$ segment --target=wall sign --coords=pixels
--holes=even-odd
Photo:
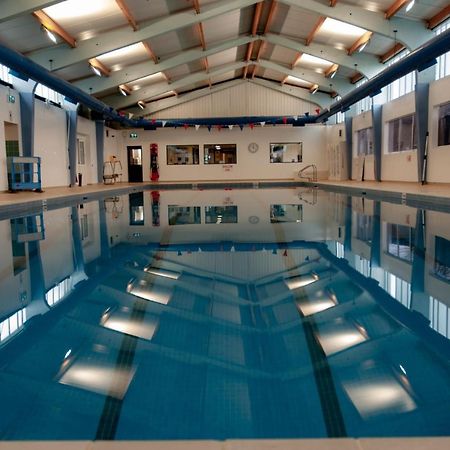
[[[136,133],[130,133],[129,136],[131,139],[136,139],[138,138],[138,134]]]

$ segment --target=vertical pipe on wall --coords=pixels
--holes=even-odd
[[[381,181],[381,175],[382,153],[382,119],[383,105],[373,105],[372,108],[373,139],[374,147],[375,178],[376,181]]]
[[[105,122],[99,119],[96,123],[96,137],[97,159],[97,181],[101,184],[103,181],[103,173],[104,155],[105,133]]]
[[[69,167],[70,181],[70,186],[76,186],[77,174],[77,128],[78,118],[77,109],[72,108],[66,111],[67,122],[68,140]]]

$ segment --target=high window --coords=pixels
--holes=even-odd
[[[438,146],[450,145],[450,102],[440,106],[439,109],[439,114],[438,135]]]
[[[390,101],[400,97],[413,91],[414,91],[416,82],[416,75],[414,71],[396,80],[391,83],[386,87],[387,97],[387,101]],[[387,65],[390,66],[396,63],[409,54],[409,51],[405,51],[390,60]]]
[[[417,149],[415,123],[415,115],[411,114],[388,122],[388,134],[389,138],[388,145],[388,153]]]
[[[450,51],[437,58],[436,73],[436,79],[440,79],[450,75]],[[437,36],[450,28],[450,20],[449,19],[434,29],[435,33]]]
[[[450,241],[442,237],[436,236],[435,239],[435,250],[434,273],[435,275],[440,278],[450,282]]]
[[[387,250],[389,254],[411,263],[413,260],[413,254],[415,234],[414,229],[404,225],[392,224],[387,224]]]

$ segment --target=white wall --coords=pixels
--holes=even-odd
[[[357,131],[368,128],[373,126],[372,119],[372,111],[366,111],[353,118],[352,129],[353,134],[352,145],[352,179],[357,180],[361,176],[363,167],[364,165],[364,180],[375,180],[375,170],[374,155],[358,156],[357,146],[358,147]]]
[[[82,184],[93,184],[97,183],[97,158],[96,135],[96,131],[95,122],[94,122],[82,117],[78,117],[77,132],[77,137],[84,140],[85,144],[85,166],[77,164],[77,173],[82,173],[83,177]]]
[[[429,182],[441,182],[450,183],[450,174],[449,170],[450,164],[450,145],[438,147],[438,123],[439,105],[450,102],[450,77],[446,77],[432,83],[430,87],[429,108],[429,129],[430,133],[427,178]]]
[[[7,166],[6,155],[4,122],[14,123],[19,125],[19,148],[22,148],[21,140],[20,119],[20,109],[19,94],[14,90],[0,84],[0,142],[2,147],[0,151],[0,190],[8,190]],[[15,96],[15,103],[8,103],[7,98],[9,94]]]
[[[346,139],[345,132],[345,127],[344,123],[340,124],[325,126],[326,142],[326,149],[329,167],[329,180],[333,180],[335,181],[348,179],[348,169],[346,161],[346,147],[345,143]]]
[[[328,175],[328,165],[326,151],[325,125],[315,125],[303,127],[281,126],[256,127],[252,130],[247,127],[241,131],[238,126],[230,130],[226,127],[220,131],[213,129],[209,132],[204,126],[197,131],[193,128],[185,129],[159,129],[155,131],[148,131],[136,130],[139,139],[129,139],[129,131],[123,132],[124,138],[121,160],[126,162],[126,145],[143,145],[144,181],[148,181],[150,177],[150,143],[158,143],[159,150],[160,181],[207,180],[239,180],[292,179],[297,176],[300,169],[310,164],[317,164],[319,179],[326,179]],[[203,144],[217,144],[237,144],[237,164],[232,166],[231,171],[225,171],[223,165],[203,165]],[[176,165],[168,166],[166,159],[166,147],[170,144],[200,144],[200,165]],[[303,142],[303,163],[270,163],[269,143]],[[248,151],[248,145],[252,142],[259,144],[259,150],[253,154]]]
[[[41,174],[43,187],[62,186],[68,186],[70,182],[69,173],[69,165],[66,114],[65,110],[39,100],[35,100],[35,140],[34,138],[35,156],[41,156]]]
[[[317,105],[289,95],[248,82],[217,92],[211,94],[189,102],[157,112],[153,116],[158,119],[171,118],[169,119],[190,118],[199,118],[233,116],[270,116],[293,115],[302,115],[306,112],[313,113]]]

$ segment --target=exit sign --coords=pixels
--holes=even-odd
[[[134,139],[138,138],[138,134],[136,133],[130,133],[130,138]]]
[[[15,103],[15,99],[16,100],[14,95],[8,95],[8,103]]]

